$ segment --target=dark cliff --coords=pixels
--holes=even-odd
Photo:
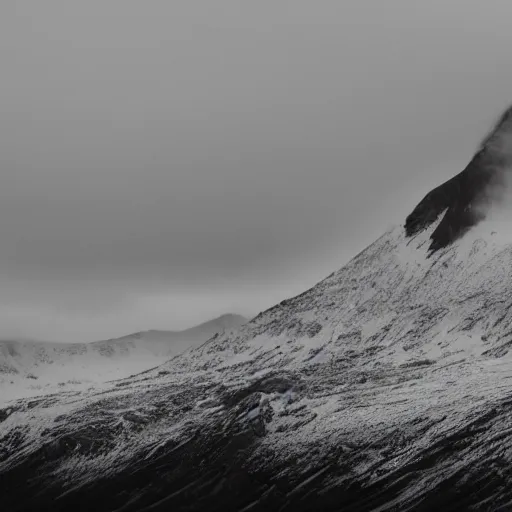
[[[429,192],[406,219],[405,227],[407,236],[412,236],[426,228],[438,219],[440,215],[444,213],[442,220],[431,236],[430,251],[436,251],[447,246],[460,237],[471,227],[483,220],[490,205],[499,195],[505,184],[505,174],[511,162],[511,156],[509,147],[512,128],[512,106],[502,116],[494,128],[484,140],[479,149],[465,169],[453,178]]]

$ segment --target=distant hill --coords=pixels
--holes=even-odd
[[[59,343],[35,341],[0,341],[0,382],[17,383],[28,378],[43,383],[64,383],[78,381],[104,381],[127,376],[158,365],[175,356],[191,348],[196,348],[216,334],[221,334],[236,330],[248,320],[241,315],[227,314],[183,331],[170,331],[152,330],[134,333],[120,338],[88,343]]]

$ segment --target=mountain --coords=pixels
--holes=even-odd
[[[42,386],[88,383],[126,377],[158,365],[188,349],[197,347],[214,335],[237,329],[249,320],[239,315],[228,314],[183,331],[163,331],[153,330],[135,333],[121,338],[89,343],[55,343],[32,341],[0,341],[0,384],[3,388],[0,397],[18,393],[21,387],[23,393],[27,391],[25,384],[29,381],[32,389],[40,390]],[[12,384],[9,394],[6,388]]]
[[[470,228],[485,218],[486,211],[491,204],[498,200],[509,183],[508,173],[512,167],[512,107],[506,110],[490,133],[483,141],[478,151],[464,170],[459,174],[433,190],[424,198],[407,218],[405,228],[408,236],[412,236],[424,229],[438,218],[444,212],[443,218],[431,236],[430,251],[436,251],[448,245],[461,236]]]
[[[512,237],[507,209],[499,210],[493,201],[499,184],[506,185],[508,122],[500,122],[482,145],[486,158],[475,156],[465,174],[429,193],[406,221],[406,226],[393,228],[342,268],[310,289],[259,314],[236,331],[223,333],[149,371],[115,382],[11,402],[0,410],[0,496],[3,508],[10,511],[54,510],[143,511],[424,511],[504,511],[512,509]],[[494,178],[484,180],[490,161]]]

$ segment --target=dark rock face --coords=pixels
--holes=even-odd
[[[412,236],[431,225],[444,212],[444,216],[436,230],[432,233],[430,250],[434,252],[447,246],[460,237],[470,228],[485,218],[485,214],[489,204],[499,196],[499,191],[503,188],[506,169],[511,164],[508,145],[509,130],[511,130],[512,108],[508,108],[490,134],[483,142],[481,147],[466,168],[459,174],[433,190],[421,201],[407,218],[405,226],[407,236]]]
[[[472,161],[464,171],[440,186],[431,191],[418,205],[407,218],[405,228],[408,236],[412,236],[426,228],[438,219],[439,215],[445,212],[443,219],[431,236],[432,240],[430,250],[436,251],[448,245],[460,237],[471,227],[484,218],[484,210],[480,208],[484,199],[487,188],[497,177],[497,171],[486,167],[482,163],[485,159],[485,155],[479,153]]]

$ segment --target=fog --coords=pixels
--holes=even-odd
[[[149,328],[180,329],[228,312],[252,315],[312,285],[342,265],[393,224],[399,224],[429,190],[462,170],[499,113],[512,101],[512,70],[508,63],[512,36],[508,25],[512,8],[508,2],[378,0],[241,2],[233,0],[162,1],[108,0],[68,1],[4,0],[0,6],[0,111],[0,336],[75,341],[100,339]]]

